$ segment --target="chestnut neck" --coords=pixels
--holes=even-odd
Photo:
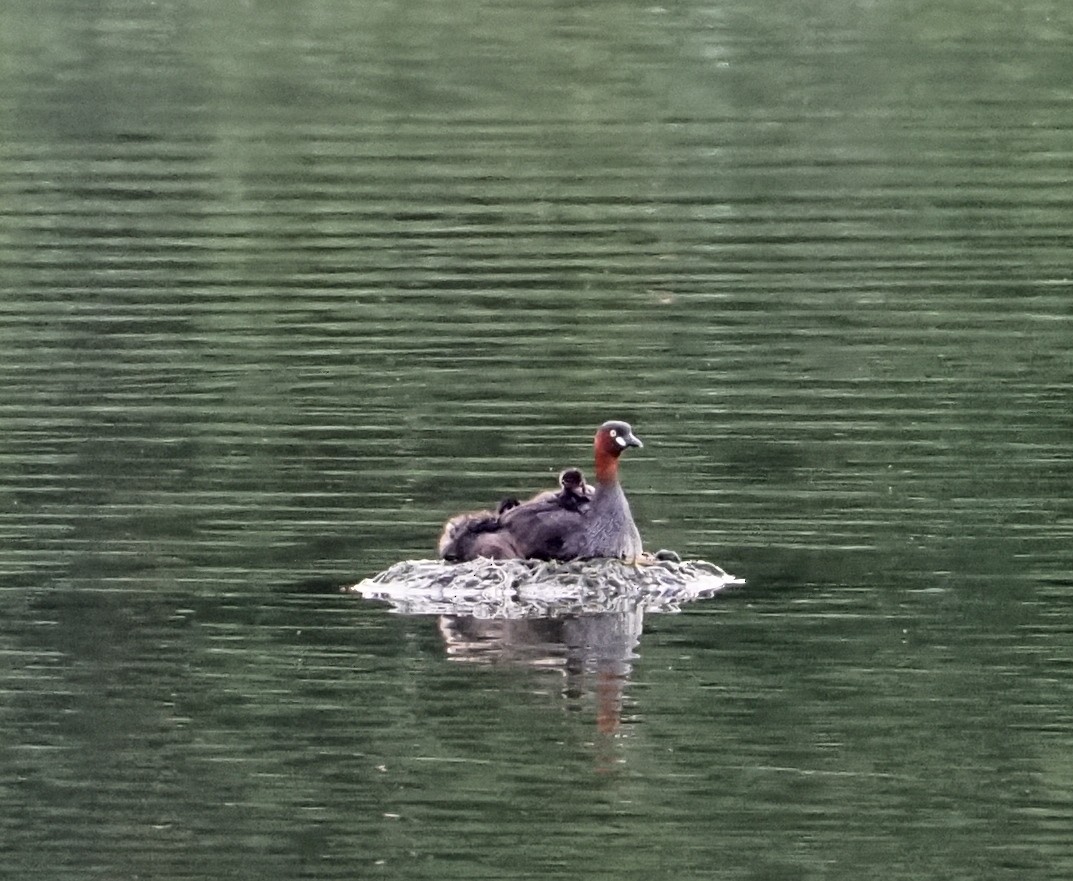
[[[618,469],[619,451],[608,449],[608,445],[603,435],[598,435],[595,442],[595,469],[598,484],[613,484],[618,482]]]

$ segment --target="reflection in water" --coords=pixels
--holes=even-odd
[[[682,603],[704,599],[743,581],[704,561],[669,562],[639,567],[612,561],[577,561],[557,564],[526,560],[480,560],[454,564],[435,561],[403,561],[349,589],[367,598],[386,601],[401,615],[436,615],[448,658],[455,661],[481,664],[504,663],[533,668],[561,670],[566,679],[564,695],[592,692],[597,700],[597,728],[603,736],[617,733],[621,724],[624,691],[632,670],[631,663],[641,638],[645,613],[678,612]]]
[[[640,608],[629,611],[539,619],[483,619],[472,616],[442,615],[437,621],[450,660],[477,663],[507,663],[531,667],[559,669],[566,678],[562,693],[569,697],[589,693],[595,695],[597,727],[602,735],[615,735],[620,729],[624,693],[632,668],[630,662],[641,637],[643,613]]]
[[[643,612],[636,610],[631,613],[612,613],[539,619],[485,619],[464,615],[441,615],[438,620],[449,658],[459,662],[488,663],[504,662],[542,668],[559,668],[578,673],[590,671],[595,663],[608,660],[627,660],[640,639]]]
[[[538,619],[484,619],[473,616],[439,616],[438,625],[450,659],[464,662],[517,664],[522,666],[558,669],[565,678],[561,694],[568,699],[589,695],[594,696],[597,731],[604,737],[620,734],[624,696],[632,670],[630,662],[641,635],[643,613],[639,608],[632,611]],[[605,767],[612,759],[604,756],[598,764]]]

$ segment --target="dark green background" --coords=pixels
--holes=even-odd
[[[0,860],[19,879],[400,878],[1038,879],[1073,875],[1071,392],[1073,388],[1073,94],[1068,73],[1073,14],[1066,3],[652,3],[14,2],[0,11]],[[560,466],[589,463],[592,429],[607,417],[628,418],[645,442],[622,471],[645,542],[713,560],[750,581],[744,590],[649,621],[623,687],[623,723],[612,736],[596,729],[600,684],[582,671],[449,660],[433,619],[399,617],[354,597],[305,593],[302,584],[352,582],[402,558],[428,556],[445,515],[549,485]]]

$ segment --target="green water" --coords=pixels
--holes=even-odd
[[[0,864],[18,879],[778,879],[1065,879],[1073,875],[1073,705],[1070,588],[1073,584],[1073,281],[1073,97],[1068,74],[1073,13],[1057,2],[882,5],[821,0],[794,4],[521,4],[15,2],[0,9]],[[431,552],[445,516],[550,485],[563,465],[591,466],[591,432],[604,418],[628,419],[646,444],[623,463],[623,479],[646,544],[716,561],[749,584],[673,614],[628,621],[610,658],[553,624],[465,648],[458,621],[393,614],[383,605],[323,590]]]

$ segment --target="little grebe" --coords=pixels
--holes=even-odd
[[[459,515],[449,520],[441,537],[439,548],[442,558],[450,560],[469,560],[481,556],[496,558],[516,557],[549,560],[568,560],[580,557],[612,557],[636,560],[642,553],[641,540],[624,493],[618,480],[618,459],[626,448],[643,446],[626,422],[611,421],[603,424],[596,433],[594,447],[597,482],[595,490],[588,486],[579,469],[566,469],[560,476],[560,491],[539,493],[527,502],[510,506],[507,499],[494,514],[490,511]]]

